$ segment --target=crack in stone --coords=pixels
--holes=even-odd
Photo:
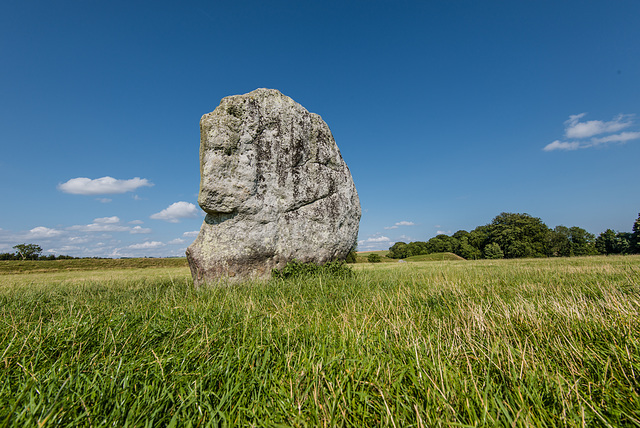
[[[284,211],[286,213],[295,211],[300,209],[303,207],[310,205],[328,198],[334,195],[338,192],[334,191],[331,191],[325,195],[322,196],[309,202],[302,202],[293,206],[293,207],[288,209]]]
[[[207,224],[214,225],[220,224],[231,219],[232,219],[238,215],[238,211],[233,211],[229,213],[207,213],[205,217],[205,221]]]

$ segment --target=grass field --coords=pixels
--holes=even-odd
[[[405,259],[404,260],[408,262],[431,261],[436,261],[459,260],[465,260],[465,259],[453,253],[447,252],[445,253],[436,253],[421,255],[412,256]]]
[[[325,277],[223,285],[214,288],[194,289],[187,266],[178,264],[153,267],[138,265],[76,269],[15,269],[4,267],[0,276],[0,426],[267,426],[640,426],[640,256],[556,259],[500,260],[357,264],[355,279],[334,279]]]
[[[384,251],[375,251],[357,252],[356,255],[356,263],[369,263],[368,258],[367,260],[368,255],[372,254],[376,254],[380,256],[381,260],[379,261],[384,262],[396,262],[399,260],[385,257],[385,256],[390,252],[386,250]]]
[[[188,267],[186,258],[139,258],[137,259],[71,259],[34,261],[30,260],[20,261],[0,261],[0,274],[34,272],[73,271],[124,269],[132,269],[178,267]]]
[[[453,253],[447,252],[442,253],[435,253],[413,256],[403,259],[403,261],[408,262],[437,261],[458,260],[464,260],[463,258]],[[356,263],[369,263],[367,256],[370,254],[378,254],[381,258],[380,262],[389,263],[397,263],[401,260],[385,257],[390,252],[387,250],[383,251],[376,251],[358,252],[356,256]]]

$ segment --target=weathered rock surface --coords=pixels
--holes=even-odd
[[[361,212],[358,196],[349,170],[342,157],[328,126],[323,120],[277,90],[259,89],[247,94],[225,97],[214,111],[203,116],[200,122],[201,133],[200,160],[201,183],[198,201],[206,216],[197,239],[186,251],[194,282],[198,285],[227,277],[234,279],[269,277],[273,268],[280,268],[292,260],[321,263],[345,257],[356,242]]]

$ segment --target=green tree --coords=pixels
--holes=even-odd
[[[595,237],[594,235],[579,227],[574,226],[569,229],[569,238],[571,249],[571,255],[580,256],[597,254],[595,247]]]
[[[14,253],[0,253],[0,260],[15,260],[19,257]]]
[[[631,241],[633,237],[633,233],[621,232],[617,233],[608,228],[605,232],[601,233],[595,241],[595,247],[599,253],[608,255],[611,254],[627,254],[632,250]]]
[[[489,226],[490,234],[490,241],[498,244],[504,253],[504,258],[533,257],[543,257],[548,255],[548,238],[550,230],[539,218],[533,217],[525,213],[502,213],[495,217]]]
[[[469,244],[469,240],[468,236],[464,236],[458,240],[459,244],[457,247],[455,254],[468,260],[473,260],[482,258],[482,253],[480,250]]]
[[[565,226],[560,225],[555,227],[549,234],[548,254],[549,256],[568,257],[572,255],[571,250],[570,229]]]
[[[631,245],[632,233],[628,232],[618,232],[616,235],[616,245],[615,249],[617,254],[631,254]]]
[[[467,231],[463,230],[459,230],[452,235],[451,234],[452,241],[454,245],[453,252],[456,254],[460,255],[459,252],[461,251],[461,247],[463,238],[466,238],[466,242],[468,246],[468,238],[470,234]]]
[[[400,259],[405,258],[411,256],[409,249],[406,243],[402,242],[396,242],[393,246],[389,248],[389,252],[386,256],[390,258]]]
[[[16,255],[20,257],[23,260],[30,259],[37,260],[40,255],[42,251],[41,247],[35,244],[18,244],[12,248],[16,249]]]
[[[378,263],[382,261],[380,255],[376,253],[370,253],[367,257],[368,262],[373,263]]]
[[[428,254],[432,253],[453,252],[455,245],[456,239],[444,234],[440,234],[430,239],[427,243],[427,248]]]
[[[616,233],[612,229],[608,229],[601,233],[596,239],[596,247],[597,251],[601,254],[612,254],[615,248],[615,241]]]
[[[490,228],[487,224],[483,226],[479,226],[469,233],[468,240],[469,245],[473,246],[480,254],[482,251],[490,242]]]
[[[640,214],[639,212],[638,217],[634,223],[632,228],[632,232],[630,244],[630,252],[636,254],[640,253]]]
[[[484,254],[485,258],[490,259],[502,259],[504,256],[504,254],[501,248],[500,248],[499,244],[495,243],[491,243],[486,246],[484,250]]]
[[[424,254],[428,254],[429,252],[427,248],[427,243],[422,241],[414,241],[416,242],[411,242],[407,244],[407,251],[410,257],[411,256],[412,256]]]

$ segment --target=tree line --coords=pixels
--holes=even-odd
[[[0,253],[0,260],[51,260],[74,259],[74,257],[63,255],[59,255],[57,256],[53,254],[46,256],[42,255],[43,248],[36,244],[18,244],[12,248],[16,250],[14,253]]]
[[[552,230],[538,218],[525,213],[501,213],[487,225],[479,226],[470,232],[461,229],[450,236],[444,234],[438,235],[425,242],[418,241],[409,243],[399,242],[390,247],[387,257],[400,259],[416,255],[444,252],[454,253],[466,259],[483,259],[538,257],[564,257],[606,254],[640,254],[640,213],[632,228],[632,232],[618,232],[608,229],[597,237],[579,227],[556,226]]]

